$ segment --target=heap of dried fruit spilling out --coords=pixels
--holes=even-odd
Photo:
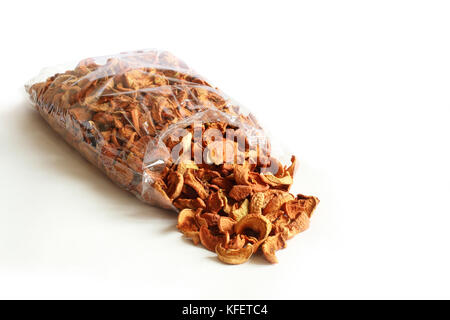
[[[109,57],[82,60],[75,69],[53,75],[46,80],[28,85],[27,90],[36,108],[49,124],[86,158],[116,183],[149,204],[179,211],[177,228],[187,237],[216,253],[221,261],[230,264],[239,264],[247,261],[259,248],[270,263],[277,263],[275,252],[286,246],[286,241],[309,227],[309,220],[319,201],[316,197],[289,194],[297,161],[292,157],[290,166],[284,166],[271,155],[270,147],[262,129],[251,114],[245,115],[240,107],[190,69],[184,63],[167,52],[141,51]]]

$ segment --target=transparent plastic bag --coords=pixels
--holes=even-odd
[[[74,69],[55,74],[40,83],[52,69],[48,69],[27,84],[26,89],[33,104],[50,126],[94,165],[104,171],[109,178],[147,203],[165,208],[176,209],[161,192],[154,187],[155,181],[159,179],[166,166],[175,163],[165,139],[180,130],[198,123],[206,124],[227,123],[244,135],[247,149],[264,150],[264,155],[270,157],[269,141],[254,117],[219,90],[211,85],[183,62],[166,51],[148,50],[86,59],[80,62]]]

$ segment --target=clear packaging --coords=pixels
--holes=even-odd
[[[210,85],[206,80],[191,69],[182,61],[166,51],[148,50],[86,59],[80,62],[74,69],[48,76],[54,69],[46,69],[26,85],[26,89],[33,104],[50,126],[83,155],[86,159],[106,173],[111,180],[149,204],[176,210],[172,203],[155,186],[155,182],[160,179],[165,167],[175,162],[167,145],[167,138],[179,134],[179,130],[199,124],[227,123],[238,131],[238,135],[245,137],[245,146],[239,148],[257,151],[260,158],[253,161],[269,161],[263,167],[269,172],[276,174],[279,163],[270,158],[270,143],[264,132],[253,116],[218,89]]]

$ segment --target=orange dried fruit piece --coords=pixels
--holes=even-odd
[[[288,174],[281,178],[280,178],[270,174],[263,175],[265,180],[267,181],[267,183],[274,187],[287,186],[288,186],[292,185],[293,181],[293,180],[289,173],[286,173]]]
[[[196,222],[199,227],[203,226],[208,227],[208,222],[205,217],[204,218],[200,210],[196,213],[195,218]]]
[[[203,200],[207,199],[208,195],[209,195],[202,183],[195,177],[193,173],[193,169],[189,169],[185,172],[184,177],[184,183],[194,189],[200,198]]]
[[[265,194],[262,192],[256,192],[251,198],[250,204],[250,208],[249,213],[256,214],[262,214],[262,209],[264,208],[265,204]]]
[[[267,191],[270,187],[264,179],[260,173],[254,172],[250,172],[249,174],[249,178],[251,182],[251,186],[253,190],[253,192],[262,192]]]
[[[309,218],[310,217],[311,217],[315,209],[319,203],[320,201],[317,197],[311,196],[307,196],[300,194],[297,195],[297,200],[304,203],[305,210]]]
[[[206,221],[207,226],[217,226],[221,217],[221,216],[216,213],[215,213],[205,212],[207,213],[199,214],[200,219],[204,219],[204,221]]]
[[[275,252],[278,250],[286,247],[286,235],[282,233],[278,233],[278,234],[268,237],[264,242],[261,247],[261,250],[266,260],[273,264],[278,263],[278,260],[276,256],[275,257]]]
[[[226,233],[233,233],[233,229],[236,222],[235,220],[229,217],[221,216],[219,219],[218,223],[218,227],[219,231],[225,234]]]
[[[294,200],[294,197],[291,193],[281,191],[273,197],[267,204],[263,210],[263,214],[265,215],[275,211],[277,211],[281,208],[283,204],[292,200]]]
[[[221,243],[218,243],[215,249],[219,260],[227,264],[235,265],[244,263],[249,260],[249,259],[253,253],[253,245],[248,244],[244,247],[236,249],[228,248],[224,248]]]
[[[242,185],[251,185],[250,181],[249,180],[249,173],[250,167],[248,163],[247,163],[243,165],[234,165],[234,178],[237,184]]]
[[[251,232],[258,240],[262,240],[268,237],[270,233],[272,227],[272,223],[268,219],[262,215],[256,214],[248,214],[236,223],[235,230],[236,234],[243,234],[247,232]]]
[[[273,228],[275,232],[276,233],[280,233],[287,229],[288,223],[292,222],[291,221],[287,215],[285,215],[283,211],[278,211],[278,215],[279,214],[275,221],[273,221]]]
[[[272,211],[264,215],[264,216],[272,222],[275,222],[278,218],[284,214],[284,211],[280,210],[275,210],[277,211]]]
[[[174,199],[178,198],[181,194],[184,183],[184,180],[183,175],[177,172],[171,172],[171,173],[168,178],[168,189],[166,193],[170,199]]]
[[[216,177],[212,179],[210,183],[215,185],[220,188],[226,191],[230,191],[233,185],[233,182],[226,178],[220,177]]]
[[[209,250],[214,252],[216,247],[218,244],[223,242],[223,236],[217,236],[212,233],[206,226],[202,225],[200,228],[200,230],[199,234],[200,240],[203,246]]]
[[[237,185],[233,186],[229,194],[230,197],[238,201],[242,200],[248,197],[252,192],[252,187],[247,185]]]
[[[226,248],[234,249],[238,249],[243,247],[245,245],[246,241],[245,237],[242,235],[236,235],[235,237],[229,240],[226,244]]]
[[[218,191],[213,193],[212,192],[208,198],[207,205],[208,210],[212,212],[217,212],[221,210],[225,205],[226,197],[222,196],[224,195],[220,193],[221,190]]]
[[[297,161],[295,156],[292,156],[291,159],[291,165],[285,170],[291,175],[289,176],[294,177],[295,172],[296,168]]]
[[[247,199],[245,199],[238,208],[232,208],[231,211],[231,216],[234,220],[239,221],[248,214],[249,210],[249,200]],[[234,204],[237,205],[238,203]]]
[[[178,216],[178,221],[177,228],[187,237],[192,239],[195,245],[200,241],[199,229],[195,218],[197,211],[190,209],[183,209],[185,210],[181,210]]]
[[[307,214],[307,213],[303,212],[297,216],[295,220],[290,221],[287,225],[288,233],[288,239],[292,238],[293,237],[297,234],[306,231],[309,227],[310,223],[310,219]]]
[[[173,203],[175,207],[181,210],[186,208],[191,209],[193,209],[206,208],[206,204],[204,202],[201,198],[190,199],[186,199],[178,198]]]

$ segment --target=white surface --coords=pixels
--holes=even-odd
[[[209,1],[132,2],[80,1],[69,4],[44,1],[22,3],[15,1],[2,10],[0,25],[2,39],[0,89],[0,298],[375,298],[450,298],[450,231],[450,155],[449,151],[450,83],[450,5],[444,1],[328,1],[291,2]],[[294,191],[320,196],[321,201],[310,230],[290,241],[287,249],[279,251],[279,265],[269,265],[260,257],[245,265],[229,266],[219,263],[212,253],[194,246],[176,231],[174,213],[148,207],[115,186],[60,139],[27,104],[21,85],[43,67],[92,56],[150,47],[169,49],[230,95],[254,111],[273,133],[297,154],[301,162]]]

